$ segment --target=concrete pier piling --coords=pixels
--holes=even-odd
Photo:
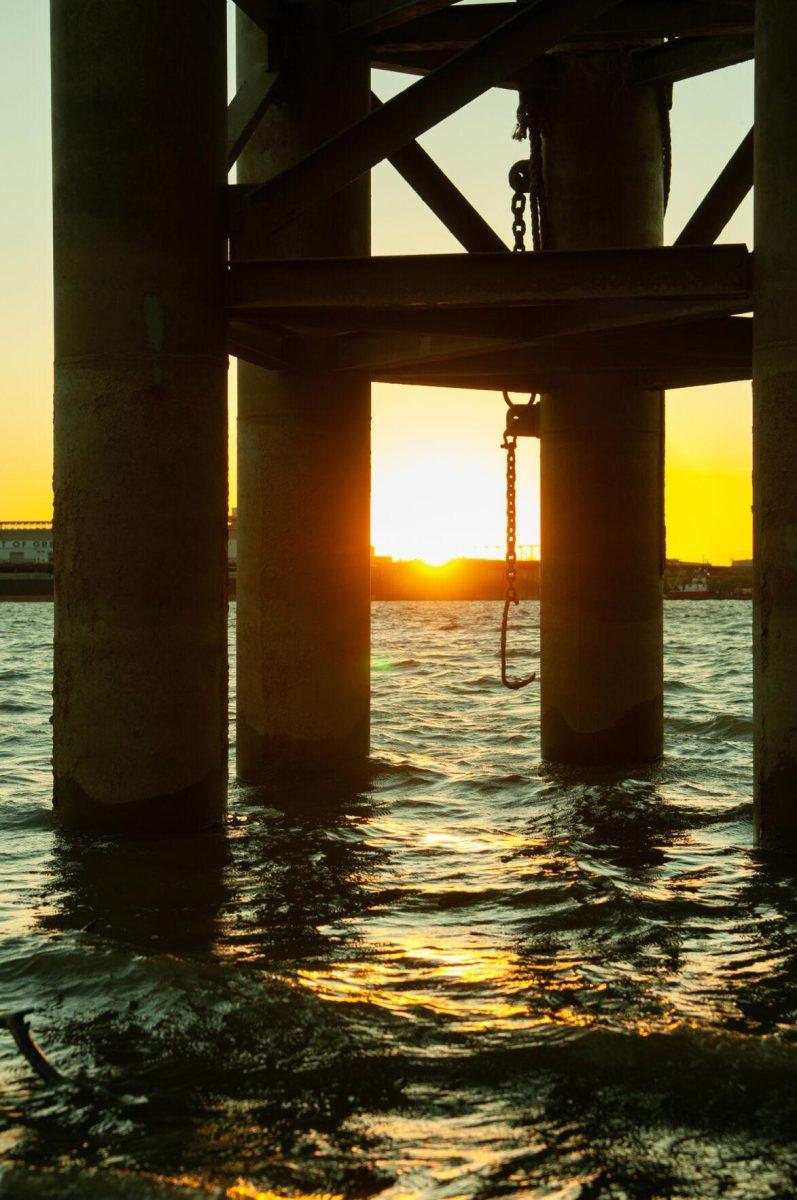
[[[541,728],[543,758],[553,761],[594,764],[653,760],[661,754],[663,713],[662,616],[664,549],[663,508],[663,397],[660,392],[640,391],[631,378],[577,377],[541,400]],[[576,250],[659,246],[663,235],[663,139],[665,115],[657,88],[625,85],[625,55],[607,52],[567,57],[561,84],[547,102],[543,123],[545,181],[550,229],[543,249]]]
[[[226,788],[226,526],[227,504],[226,365],[224,310],[224,190],[226,183],[226,35],[224,0],[51,0],[55,305],[55,560],[54,799],[63,821],[93,830],[198,829],[221,819]]]
[[[797,848],[797,161],[794,150],[794,131],[797,118],[797,20],[793,7],[778,0],[756,0],[755,249],[754,274],[755,332],[753,364],[754,528],[754,648],[755,811],[758,840],[764,848],[794,853]]]
[[[323,335],[293,336],[295,369],[276,372],[239,361],[238,394],[237,766],[240,779],[258,784],[274,773],[341,765],[365,758],[369,748],[370,384],[365,377],[346,377],[313,365],[327,343]],[[329,0],[304,0],[294,8],[278,97],[239,158],[238,183],[263,183],[370,110],[369,53],[362,41],[337,37],[338,6]],[[368,255],[370,251],[370,187],[367,173],[278,231],[270,234],[268,204],[248,215],[245,245],[233,244],[232,253],[245,257],[289,258]],[[239,10],[237,17],[237,69],[240,82],[269,54],[268,38]]]

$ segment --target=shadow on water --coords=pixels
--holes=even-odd
[[[142,955],[162,954],[214,957],[222,934],[224,910],[230,899],[230,851],[223,833],[203,835],[188,842],[178,839],[116,841],[58,832],[54,841],[48,911],[39,920],[44,929],[87,933]]]
[[[747,937],[746,951],[729,967],[736,977],[735,997],[738,1008],[737,1027],[766,1036],[785,1035],[797,1046],[797,860],[787,861],[771,854],[757,853],[752,856],[754,868],[740,898],[740,920]]]
[[[683,818],[666,802],[662,786],[664,771],[662,764],[656,763],[645,766],[576,768],[546,764],[540,773],[544,796],[550,798],[550,836],[555,839],[559,835],[583,844],[585,848],[619,868],[632,872],[660,866],[665,860],[665,847],[684,827]]]
[[[298,967],[314,959],[343,951],[353,934],[345,921],[376,906],[390,894],[379,890],[376,882],[385,872],[386,851],[369,843],[367,826],[380,807],[370,795],[371,773],[307,783],[286,781],[263,788],[248,788],[240,793],[228,834],[233,865],[234,894],[225,941],[228,951],[239,959],[250,959],[276,970]],[[328,927],[337,922],[341,925],[333,931]]]
[[[50,1171],[71,1163],[77,1195],[92,1195],[90,1171],[104,1167],[97,1195],[126,1194],[125,1174],[160,1178],[164,1193],[172,1196],[177,1177],[233,1181],[241,1175],[267,1180],[269,1187],[316,1192],[372,1193],[384,1182],[372,1163],[371,1141],[357,1114],[395,1104],[401,1088],[388,1040],[297,986],[296,973],[302,964],[342,952],[346,920],[376,901],[367,886],[385,853],[369,846],[365,830],[374,805],[366,792],[332,788],[309,795],[284,789],[240,791],[225,833],[184,841],[118,842],[56,835],[41,926],[49,935],[58,982],[41,979],[38,1028],[47,1051],[66,1074],[89,1083],[76,1091],[42,1089],[24,1078],[3,1113],[11,1159],[28,1169],[14,1176],[20,1195],[49,1195]],[[59,1196],[69,1196],[68,1176],[61,1178]]]
[[[657,764],[644,768],[562,768],[546,766],[541,772],[540,815],[532,821],[527,842],[516,854],[535,863],[536,873],[526,899],[526,914],[519,952],[533,961],[565,962],[569,984],[551,985],[547,995],[554,1011],[563,1011],[570,1024],[588,1026],[598,1018],[641,1021],[662,1017],[662,1006],[656,995],[656,974],[662,970],[677,971],[683,931],[680,920],[661,920],[663,902],[673,909],[677,906],[677,886],[668,871],[668,851],[684,835],[692,818],[668,801],[662,786],[662,768]]]

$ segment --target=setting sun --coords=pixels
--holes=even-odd
[[[505,405],[499,393],[463,392],[377,385],[374,389],[373,419],[374,469],[372,488],[372,539],[377,552],[403,559],[420,559],[434,566],[458,557],[501,557],[505,532],[505,456],[500,446],[504,424]],[[520,444],[518,456],[518,543],[537,546],[539,539],[539,455],[536,441]]]

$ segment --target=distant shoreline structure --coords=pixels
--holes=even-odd
[[[373,601],[499,601],[504,597],[505,565],[501,558],[456,558],[444,564],[433,565],[420,560],[404,560],[371,553],[371,597]],[[53,537],[51,524],[43,521],[16,522],[0,521],[0,600],[51,600],[53,596]],[[665,597],[672,600],[747,599],[752,598],[752,561],[739,559],[728,567],[669,559],[665,571]],[[519,558],[517,565],[517,589],[520,600],[537,600],[540,594],[540,558]],[[234,515],[229,524],[228,546],[230,599],[236,598],[237,527]]]

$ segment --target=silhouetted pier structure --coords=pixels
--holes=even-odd
[[[220,818],[226,789],[226,356],[239,358],[238,770],[254,783],[281,769],[334,766],[367,755],[369,731],[369,389],[371,380],[540,392],[542,497],[542,743],[549,759],[598,763],[653,760],[662,752],[663,397],[666,388],[755,379],[756,637],[756,800],[762,843],[794,848],[797,772],[797,162],[797,11],[780,0],[568,0],[460,5],[437,0],[240,0],[237,32],[238,93],[227,110],[225,0],[52,0],[56,357],[55,473],[56,513],[55,801],[65,820],[94,827],[196,828]],[[753,57],[757,58],[755,270],[746,246],[713,244],[753,183],[753,137],[745,140],[674,246],[661,245],[668,177],[668,90],[672,82]],[[494,85],[519,90],[535,149],[527,177],[540,252],[514,255],[414,139]],[[384,158],[392,162],[469,253],[370,258],[368,172]],[[372,65],[419,76],[385,105],[369,91]],[[172,528],[181,530],[183,555],[176,569],[171,558]]]

